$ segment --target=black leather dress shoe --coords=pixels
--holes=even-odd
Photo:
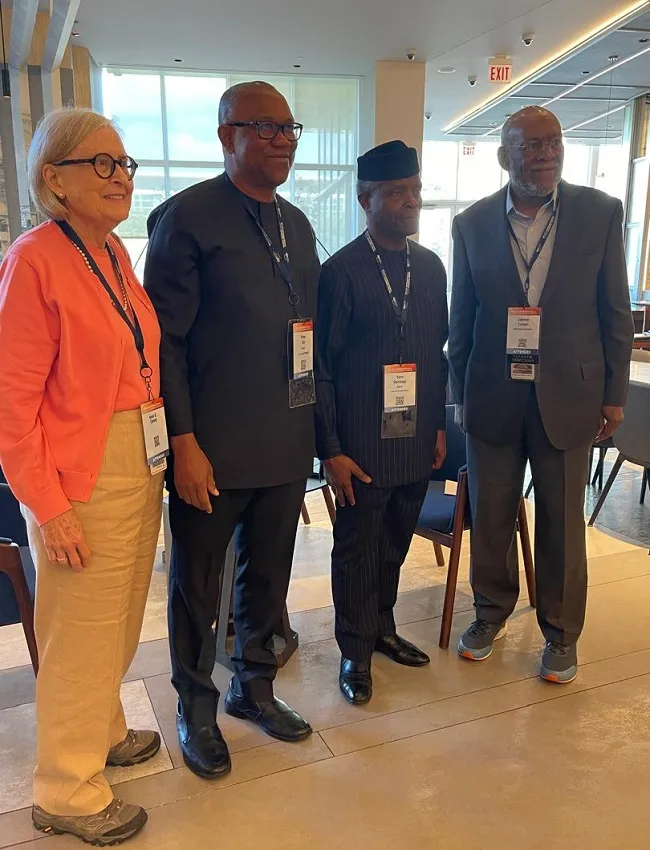
[[[192,711],[179,705],[176,723],[179,740],[184,762],[191,771],[200,777],[206,779],[214,779],[224,776],[231,771],[231,762],[228,748],[216,723],[212,725],[200,725],[200,722],[193,722]]]
[[[261,728],[268,735],[279,740],[287,742],[298,742],[310,736],[313,730],[308,722],[281,700],[273,697],[269,700],[255,702],[238,693],[231,682],[225,698],[225,712],[234,717],[251,721]]]
[[[369,663],[357,662],[342,657],[339,679],[339,686],[342,694],[347,701],[355,705],[361,705],[369,702],[372,696],[372,686],[371,669]]]
[[[375,650],[385,655],[395,662],[404,666],[417,667],[425,666],[430,663],[430,657],[408,641],[395,634],[382,637],[376,641]]]

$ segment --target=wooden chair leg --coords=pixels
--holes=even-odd
[[[325,485],[322,490],[324,499],[326,504],[332,525],[334,525],[336,518],[336,510],[334,502],[331,491],[329,485]]]
[[[524,567],[530,606],[536,609],[536,597],[535,578],[533,558],[531,547],[528,523],[524,500],[520,504],[518,518],[518,527],[523,556]]]
[[[440,648],[446,650],[449,646],[458,576],[460,558],[465,519],[467,500],[467,478],[466,473],[461,473],[459,481],[453,525],[453,541],[450,554],[441,624],[439,643]]]
[[[433,542],[433,546],[436,559],[436,562],[439,567],[445,567],[445,560],[443,551],[441,546],[438,542]]]
[[[647,490],[648,486],[648,468],[644,468],[643,472],[642,483],[640,498],[640,504],[644,505]]]
[[[301,514],[303,521],[306,525],[310,525],[311,522],[309,513],[306,504],[303,502],[301,509]]]
[[[524,495],[524,498],[528,499],[533,489],[533,480],[531,479],[527,488]]]
[[[34,672],[37,676],[39,664],[37,647],[34,630],[34,609],[27,582],[24,574],[19,547],[15,544],[0,544],[0,570],[6,574],[11,582],[16,598],[23,628]]]
[[[593,464],[594,454],[594,446],[592,445],[589,456],[589,469],[587,479],[589,481],[591,481],[592,477]]]

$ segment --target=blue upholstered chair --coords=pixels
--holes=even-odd
[[[427,494],[419,517],[416,534],[432,541],[435,547],[443,546],[450,549],[450,554],[439,644],[442,649],[447,649],[449,644],[463,533],[470,525],[466,462],[466,438],[462,430],[454,422],[454,406],[448,405],[447,410],[447,454],[442,469],[432,471]],[[522,499],[519,512],[517,525],[520,537],[530,604],[535,608],[535,590],[533,561],[525,507]],[[455,495],[445,494],[445,481],[458,482]],[[440,550],[436,547],[436,558],[441,566],[438,554]]]

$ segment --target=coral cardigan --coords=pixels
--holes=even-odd
[[[125,382],[124,374],[130,363],[140,365],[134,355],[133,335],[119,315],[97,278],[88,270],[81,255],[55,222],[48,222],[23,234],[10,247],[0,268],[0,465],[17,499],[28,507],[41,525],[71,508],[70,501],[89,501],[100,470],[110,423],[118,399],[133,393],[133,375]],[[145,357],[153,370],[152,389],[159,394],[159,355],[160,333],[153,305],[134,274],[126,250],[116,236],[108,237],[117,257],[132,305],[139,317],[145,340]]]

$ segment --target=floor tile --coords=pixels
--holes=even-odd
[[[32,777],[35,760],[36,727],[34,703],[0,711],[0,813],[28,807],[32,802]],[[159,729],[143,681],[124,683],[121,691],[127,722],[131,728]],[[158,755],[147,762],[131,768],[106,768],[106,777],[112,783],[149,775],[171,769],[171,760],[164,745]]]
[[[642,788],[647,787],[647,767],[650,751],[650,675],[635,679],[562,698],[312,764],[153,809],[148,826],[137,842],[138,850],[185,850],[190,845],[200,847],[227,845],[234,839],[241,850],[305,850],[337,850],[347,846],[371,850],[467,850],[471,848],[510,850],[620,850],[646,850],[650,816]],[[71,838],[46,839],[41,848],[62,850],[78,846]]]

